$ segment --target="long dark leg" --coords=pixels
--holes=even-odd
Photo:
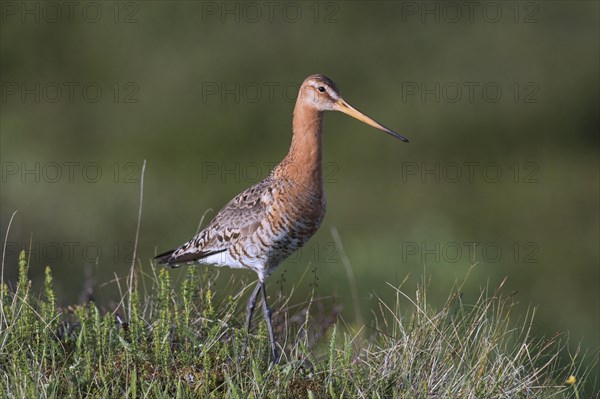
[[[258,296],[259,293],[262,287],[262,285],[260,281],[259,281],[256,286],[250,297],[247,305],[246,326],[246,332],[249,333],[252,316],[255,309]]]
[[[267,301],[266,286],[264,282],[261,282],[262,292],[262,298],[263,310],[265,319],[267,326],[269,336],[272,355],[272,359],[273,363],[278,363],[279,359],[277,355],[277,351],[272,324],[272,314],[271,310],[268,305]]]
[[[261,281],[259,281],[253,291],[249,299],[247,304],[246,327],[246,338],[244,343],[243,352],[245,354],[247,347],[249,334],[250,332],[250,327],[252,318],[256,305],[258,295],[262,287]]]

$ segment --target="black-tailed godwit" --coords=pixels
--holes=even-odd
[[[325,215],[326,203],[323,185],[322,150],[322,123],[324,111],[340,111],[372,126],[400,140],[408,142],[406,138],[373,120],[348,104],[340,95],[334,83],[324,75],[312,75],[305,79],[299,90],[293,114],[293,136],[288,154],[272,171],[266,179],[240,193],[221,209],[205,229],[177,249],[166,252],[156,257],[158,263],[173,266],[192,263],[208,264],[253,270],[258,276],[258,282],[249,299],[247,307],[246,328],[248,333],[259,293],[262,292],[263,311],[268,330],[273,361],[278,362],[277,350],[267,298],[265,280],[284,260],[301,247],[315,234]]]

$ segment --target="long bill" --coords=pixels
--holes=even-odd
[[[404,142],[409,142],[409,140],[403,136],[384,126],[379,123],[371,118],[367,116],[349,104],[343,99],[339,98],[335,103],[335,109],[359,120],[384,132]]]

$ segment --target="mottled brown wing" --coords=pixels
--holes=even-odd
[[[205,229],[182,246],[172,251],[166,252],[156,257],[158,263],[173,265],[185,262],[197,261],[210,255],[225,251],[241,239],[250,235],[255,231],[266,216],[266,210],[271,198],[271,177],[264,180],[240,193],[221,209]]]

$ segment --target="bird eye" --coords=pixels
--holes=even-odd
[[[324,91],[325,93],[325,87],[321,86],[318,87],[319,92],[323,93]]]

